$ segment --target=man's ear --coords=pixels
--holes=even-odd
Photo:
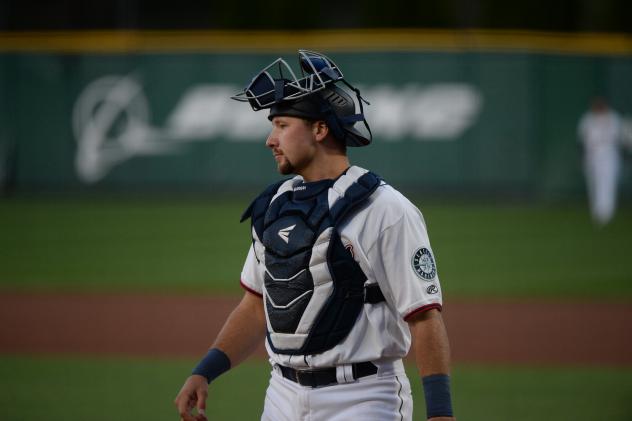
[[[322,121],[315,121],[312,126],[313,133],[315,137],[316,141],[320,142],[324,140],[327,136],[329,133],[329,128],[325,122],[321,120]]]

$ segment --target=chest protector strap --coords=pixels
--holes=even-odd
[[[385,299],[376,284],[365,290],[366,277],[350,252],[342,243],[338,229],[341,223],[351,217],[373,193],[381,181],[376,175],[358,167],[352,167],[329,188],[301,200],[294,197],[293,188],[303,181],[300,177],[280,182],[269,187],[252,203],[242,217],[242,221],[250,217],[255,247],[263,250],[259,257],[265,266],[264,295],[268,334],[268,342],[273,351],[280,354],[305,355],[320,353],[330,349],[344,340],[353,327],[364,304],[377,304]]]

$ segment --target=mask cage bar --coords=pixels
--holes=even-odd
[[[249,102],[254,110],[267,108],[281,101],[298,99],[324,89],[326,85],[343,79],[343,74],[336,64],[324,55],[308,50],[299,50],[299,61],[301,65],[301,79],[298,79],[286,61],[281,58],[277,59],[258,73],[244,90],[230,98],[243,102]],[[278,94],[277,81],[283,81],[283,87],[281,95]],[[275,78],[269,70],[275,68],[279,77]],[[284,77],[284,69],[289,73],[291,79]],[[318,68],[313,62],[320,61]],[[267,84],[266,88],[261,86],[262,82]],[[322,75],[327,76],[325,80]]]

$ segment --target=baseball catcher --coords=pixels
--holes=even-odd
[[[402,362],[412,345],[426,399],[427,418],[436,421],[454,420],[450,392],[449,343],[441,315],[442,295],[435,257],[430,244],[426,225],[420,210],[377,174],[348,162],[347,147],[367,147],[373,139],[362,108],[368,103],[332,60],[317,52],[298,50],[300,72],[296,72],[281,57],[259,72],[234,99],[250,104],[254,111],[267,110],[272,129],[265,143],[284,178],[264,189],[243,213],[242,221],[250,221],[252,241],[241,275],[244,296],[225,323],[210,350],[188,378],[174,401],[182,420],[203,420],[209,383],[244,360],[264,340],[271,364],[271,375],[261,420],[274,421],[412,420],[413,408],[411,387]]]

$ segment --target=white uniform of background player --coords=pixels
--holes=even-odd
[[[352,253],[370,283],[378,283],[387,301],[377,304],[365,304],[362,313],[347,338],[333,349],[317,355],[283,355],[274,353],[266,341],[266,345],[273,368],[280,365],[301,369],[311,368],[337,367],[339,385],[317,388],[302,386],[282,377],[274,368],[266,397],[263,420],[370,420],[412,420],[412,402],[410,384],[405,374],[401,359],[408,353],[411,343],[411,336],[406,319],[418,312],[441,307],[442,302],[439,282],[424,220],[419,210],[400,193],[389,185],[383,184],[373,194],[366,205],[340,228],[342,242]],[[259,295],[264,295],[263,279],[265,268],[252,246],[241,274],[242,286]],[[348,372],[350,364],[369,360],[378,366],[378,374],[353,381]]]
[[[583,115],[578,126],[578,134],[584,149],[584,167],[591,213],[594,220],[598,225],[603,225],[609,222],[613,216],[616,208],[617,194],[617,187],[620,169],[621,155],[620,147],[621,127],[621,120],[619,116],[614,110],[610,109],[602,99],[596,99],[593,104],[590,111]]]

